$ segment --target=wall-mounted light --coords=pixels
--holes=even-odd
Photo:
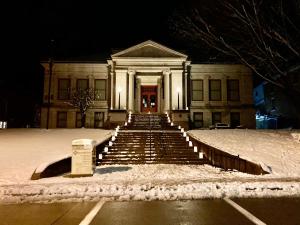
[[[118,94],[118,108],[120,111],[120,93],[122,92],[122,88],[120,87],[119,86],[117,90]]]
[[[179,109],[179,101],[181,100],[179,100],[181,89],[180,87],[177,87],[176,92],[177,90],[178,100],[178,111]]]

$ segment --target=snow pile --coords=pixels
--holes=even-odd
[[[220,169],[205,165],[172,165],[158,164],[156,165],[125,165],[101,166],[97,168],[93,177],[71,178],[67,176],[43,179],[36,181],[31,181],[23,182],[17,185],[3,185],[0,190],[0,203],[44,202],[43,203],[66,201],[93,201],[105,198],[116,200],[175,200],[230,197],[264,197],[287,196],[300,196],[300,180],[279,179],[271,176],[273,175],[259,176],[245,174],[238,172],[225,172]]]
[[[234,155],[238,155],[242,158],[246,159],[255,163],[260,164],[270,172],[276,175],[300,177],[300,143],[294,141],[289,131],[259,130],[251,130],[245,129],[241,130],[237,129],[228,129],[224,130],[195,130],[189,131],[190,135],[202,142]]]

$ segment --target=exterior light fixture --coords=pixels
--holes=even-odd
[[[194,152],[197,152],[198,151],[197,146],[194,146]]]
[[[199,159],[203,159],[204,157],[203,156],[203,152],[199,152]]]
[[[118,108],[120,111],[120,93],[122,92],[122,88],[120,87],[117,89],[118,93]]]
[[[178,101],[178,111],[179,109],[179,104],[180,100],[179,100],[181,89],[182,88],[177,87],[176,91],[177,89]]]

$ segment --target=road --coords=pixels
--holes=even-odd
[[[300,198],[269,198],[267,199],[214,199],[178,201],[143,201],[121,202],[114,201],[108,202],[101,201],[97,202],[71,203],[35,204],[0,205],[0,225],[72,225],[76,224],[85,225],[167,225],[214,225],[218,224],[225,225],[227,224],[232,225],[264,224],[285,225],[300,225]]]

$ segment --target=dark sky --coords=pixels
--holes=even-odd
[[[39,61],[49,56],[50,41],[55,40],[54,58],[64,58],[94,55],[110,55],[112,48],[120,49],[130,47],[141,42],[151,39],[176,49],[183,49],[170,34],[168,20],[174,9],[181,6],[181,1],[172,0],[150,1],[118,1],[86,0],[82,1],[66,0],[44,0],[34,1],[11,1],[2,7],[4,27],[2,27],[3,47],[1,52],[5,59],[2,73],[0,79],[0,100],[1,104],[0,117],[4,115],[3,110],[4,100],[8,106],[8,113],[11,118],[21,118],[19,123],[32,120],[32,110],[36,103],[41,103],[43,84],[43,77]]]

